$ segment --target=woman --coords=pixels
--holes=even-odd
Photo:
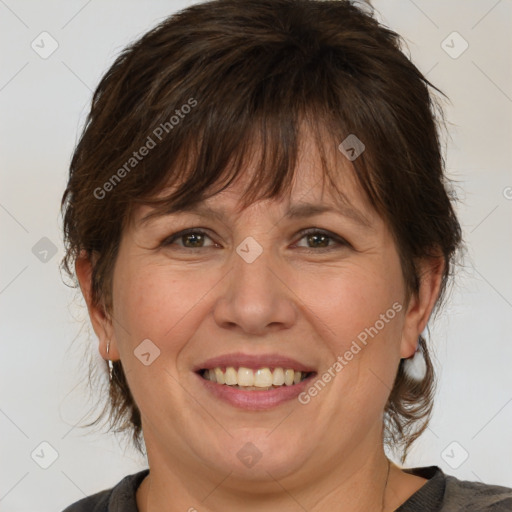
[[[110,370],[110,418],[114,428],[131,431],[136,445],[147,452],[149,469],[123,479],[117,486],[69,506],[66,511],[331,511],[512,510],[512,489],[456,479],[435,466],[405,469],[389,461],[384,446],[395,450],[403,463],[410,446],[426,428],[432,408],[434,373],[423,331],[445,291],[462,236],[447,190],[436,122],[435,89],[400,51],[400,37],[348,2],[300,0],[222,0],[193,6],[169,18],[123,52],[98,85],[86,127],[73,157],[63,204],[67,251],[63,267],[77,276],[103,356]]]

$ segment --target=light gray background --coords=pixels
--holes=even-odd
[[[59,205],[66,181],[67,169],[94,87],[122,47],[170,13],[189,4],[185,1],[30,1],[0,0],[0,145],[1,178],[0,201],[1,246],[0,295],[1,318],[0,373],[0,509],[5,512],[56,511],[85,496],[114,484],[124,476],[146,467],[141,457],[111,436],[78,428],[93,402],[86,393],[87,351],[96,354],[96,340],[89,326],[83,304],[62,282],[57,266],[63,254]],[[453,1],[375,0],[381,20],[406,38],[414,61],[424,73],[452,99],[447,109],[451,137],[447,152],[447,165],[461,201],[459,212],[470,253],[444,312],[432,326],[439,381],[435,412],[431,426],[417,444],[405,466],[439,465],[444,471],[459,478],[512,486],[512,375],[510,363],[512,359],[512,178],[511,167],[512,115],[511,60],[512,6],[511,0]],[[47,31],[60,45],[53,54],[44,60],[30,47],[33,40],[42,47],[40,32]],[[59,455],[47,470],[40,467],[51,462],[52,450],[39,443],[48,442]],[[56,246],[57,252],[44,254],[44,236]],[[470,47],[455,59],[466,41]]]

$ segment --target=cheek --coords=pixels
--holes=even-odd
[[[200,324],[212,309],[207,300],[208,291],[212,290],[221,277],[214,272],[197,268],[188,271],[182,268],[178,271],[169,265],[138,262],[134,259],[129,262],[120,261],[116,271],[114,282],[114,313],[119,325],[116,329],[116,337],[126,377],[135,400],[145,420],[149,421],[156,411],[161,411],[163,407],[168,411],[181,406],[186,399],[186,393],[182,393],[175,383],[181,352],[197,331]],[[159,390],[176,390],[166,396],[165,408],[162,402],[162,394],[155,391],[155,382],[159,383]],[[149,364],[146,366],[140,357],[149,351]],[[145,341],[149,339],[157,348]]]
[[[403,292],[400,272],[392,265],[388,265],[386,269],[379,265],[372,266],[368,265],[361,266],[351,265],[350,267],[327,270],[321,274],[303,277],[296,284],[300,286],[299,297],[303,298],[306,305],[305,315],[310,310],[311,321],[318,325],[322,332],[323,337],[338,354],[348,349],[352,341],[360,335],[364,340],[364,333],[377,323],[377,330],[395,337],[400,329],[399,313],[392,307],[394,303],[402,304]]]
[[[132,348],[144,339],[149,338],[160,348],[177,349],[191,337],[201,316],[205,314],[206,302],[205,297],[219,279],[210,271],[197,268],[188,271],[181,267],[178,271],[167,264],[127,265],[120,264],[114,285],[114,295],[115,313],[119,322],[127,329],[121,332],[122,340],[127,340]]]
[[[403,284],[399,262],[389,258],[387,265],[351,265],[323,277],[309,280],[303,290],[312,313],[311,322],[318,326],[329,357],[326,361],[327,370],[336,375],[332,383],[332,404],[338,404],[339,397],[343,397],[343,407],[336,406],[332,414],[339,415],[355,414],[369,422],[375,420],[375,413],[383,409],[394,380],[400,352],[401,329],[404,311],[403,298]]]

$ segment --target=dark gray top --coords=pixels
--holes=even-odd
[[[429,479],[425,484],[394,512],[512,512],[512,488],[469,481],[462,481],[452,476],[446,474],[437,466],[404,469],[406,472]],[[136,501],[136,490],[150,470],[146,469],[138,473],[127,476],[114,487],[85,498],[67,507],[63,512],[138,512]]]

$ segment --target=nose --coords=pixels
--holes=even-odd
[[[254,261],[250,262],[234,252],[233,257],[234,263],[231,270],[225,279],[223,287],[214,308],[214,318],[217,324],[224,329],[237,330],[246,335],[263,336],[267,333],[289,328],[297,321],[298,311],[295,302],[296,297],[293,292],[286,284],[286,272],[275,259],[271,250],[267,248]]]

